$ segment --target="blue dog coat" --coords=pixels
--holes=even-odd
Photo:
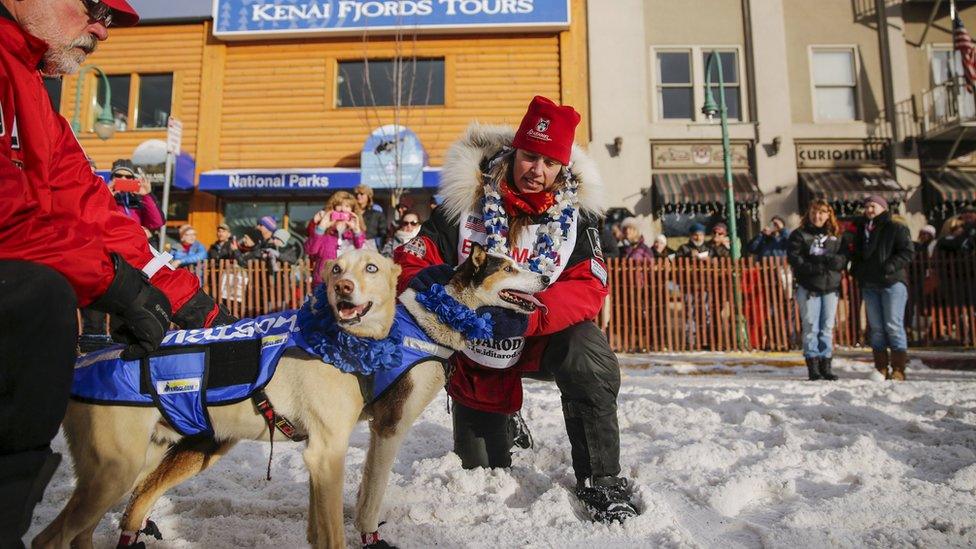
[[[119,358],[122,347],[114,347],[80,357],[76,364],[71,395],[74,400],[99,404],[157,407],[170,425],[182,435],[214,434],[207,407],[233,404],[249,398],[269,383],[285,350],[296,346],[315,356],[321,356],[307,345],[297,325],[298,310],[289,310],[214,328],[171,331],[165,337],[159,349],[141,360],[126,361]],[[395,322],[402,335],[400,362],[388,368],[376,370],[372,380],[372,402],[381,397],[391,385],[414,366],[429,359],[445,363],[453,351],[432,342],[403,305],[397,304]]]

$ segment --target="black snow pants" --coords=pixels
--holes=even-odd
[[[540,373],[531,375],[535,378],[554,380],[561,393],[562,405],[567,432],[571,445],[574,470],[578,483],[589,477],[616,476],[620,473],[619,456],[619,433],[616,401],[620,383],[619,366],[606,338],[594,323],[584,321],[551,336],[542,357]],[[456,403],[453,417],[455,451],[461,458],[463,468],[488,467],[506,467],[511,465],[512,430],[509,426],[508,415],[474,410]]]
[[[50,267],[22,261],[0,260],[0,548],[22,547],[21,539],[28,529],[34,508],[60,461],[60,456],[51,452],[50,443],[57,433],[65,412],[71,385],[78,330],[75,293],[65,278]]]

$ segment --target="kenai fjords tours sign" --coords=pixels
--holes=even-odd
[[[569,0],[213,0],[214,36],[225,39],[249,39],[308,36],[312,35],[392,31],[397,29],[418,32],[518,32],[567,29],[570,23]]]

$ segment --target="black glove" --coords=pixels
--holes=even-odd
[[[528,315],[506,308],[494,306],[486,306],[477,308],[475,312],[480,316],[486,312],[491,316],[493,323],[493,339],[497,340],[523,336],[528,328]]]
[[[170,325],[171,306],[166,296],[159,290],[150,284],[147,276],[141,271],[131,266],[117,254],[111,255],[115,270],[115,275],[107,291],[89,307],[112,314],[113,338],[127,345],[120,356],[126,361],[141,358],[158,347]]]
[[[202,290],[198,290],[173,316],[173,322],[184,329],[199,328],[232,324],[238,320],[223,305],[219,305],[208,295]],[[209,325],[206,319],[213,317]]]
[[[427,267],[418,272],[409,283],[408,287],[418,292],[423,292],[430,288],[433,284],[438,284],[446,286],[454,274],[455,271],[453,267],[447,264],[438,265]]]

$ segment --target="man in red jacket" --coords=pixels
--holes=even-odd
[[[166,268],[168,257],[151,249],[140,225],[118,211],[108,187],[93,171],[65,119],[52,110],[41,76],[75,73],[101,40],[107,39],[109,25],[134,25],[139,17],[125,0],[0,0],[0,547],[20,546],[34,507],[59,462],[49,445],[63,418],[72,377],[77,329],[76,308],[88,306],[110,313],[119,324],[113,335],[127,344],[122,356],[137,358],[156,348],[172,320],[183,327],[202,327],[231,320],[202,290],[192,273]]]
[[[395,261],[402,266],[400,289],[431,283],[444,276],[443,264],[454,266],[464,261],[476,241],[492,253],[510,256],[525,267],[551,278],[550,287],[535,296],[544,305],[522,321],[493,310],[496,339],[470,342],[467,350],[451,359],[455,367],[447,389],[454,402],[454,446],[465,467],[510,467],[512,439],[508,416],[522,407],[522,376],[554,379],[561,393],[579,499],[599,522],[622,521],[637,514],[628,480],[619,476],[619,436],[616,401],[620,380],[618,362],[595,320],[607,294],[607,273],[600,244],[599,223],[604,195],[594,163],[572,144],[579,117],[575,110],[538,96],[533,99],[518,130],[474,125],[447,153],[438,193],[444,201],[424,224],[419,235],[395,251]]]

